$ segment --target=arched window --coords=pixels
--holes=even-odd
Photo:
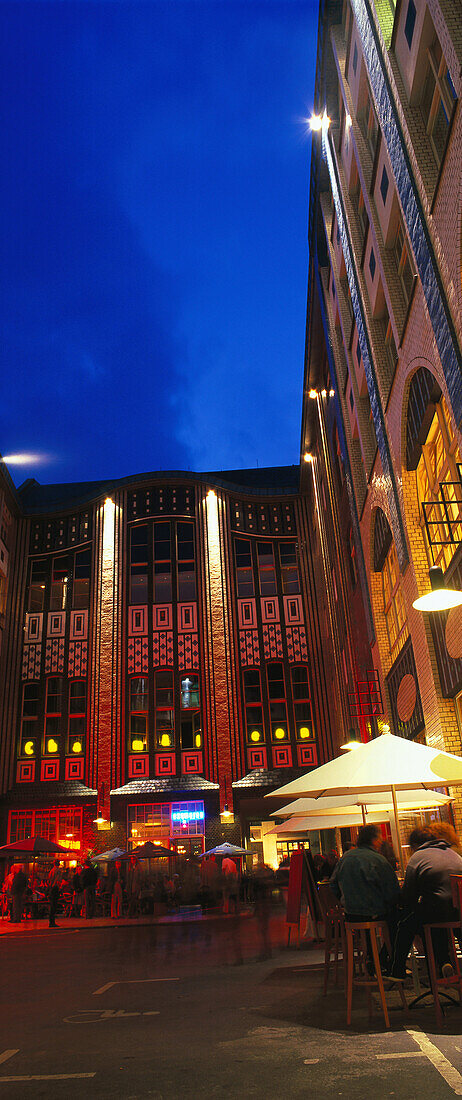
[[[417,490],[420,508],[420,520],[430,565],[437,564],[446,570],[462,539],[462,485],[459,474],[461,455],[453,431],[449,411],[445,399],[442,395],[435,406],[426,438],[421,447],[421,452],[416,471]]]
[[[397,657],[409,635],[406,607],[402,590],[400,570],[391,530],[386,517],[382,510],[378,509],[376,515],[374,531],[374,571],[381,574],[381,593],[382,605],[381,609],[386,625],[389,654],[392,664]]]

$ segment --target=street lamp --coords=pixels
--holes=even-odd
[[[451,609],[462,604],[462,591],[445,586],[443,572],[441,566],[430,566],[429,573],[431,591],[420,597],[414,601],[412,606],[419,611],[428,612],[437,612]]]

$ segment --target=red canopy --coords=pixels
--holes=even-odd
[[[58,855],[69,858],[76,857],[77,854],[75,850],[65,848],[41,836],[37,836],[8,844],[0,848],[0,857],[7,858],[11,856],[22,854],[34,858],[43,854],[51,854]]]

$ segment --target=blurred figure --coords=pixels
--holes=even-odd
[[[239,897],[239,876],[237,867],[235,862],[227,855],[222,861],[223,906],[223,913],[228,913],[230,908],[230,903],[235,914],[238,910],[239,905],[238,901]]]
[[[98,871],[97,867],[93,865],[89,857],[87,857],[80,877],[84,893],[85,915],[85,919],[92,919],[95,914],[95,899],[96,884],[98,877]]]
[[[329,881],[333,869],[330,864],[328,858],[321,853],[316,853],[313,857],[313,862],[315,873],[315,880],[317,883]]]
[[[395,872],[396,874],[398,867],[398,861],[395,855],[394,850],[392,846],[389,841],[383,839],[380,849],[380,854],[384,856],[384,857]]]
[[[22,919],[23,913],[25,893],[28,882],[28,879],[25,873],[22,865],[19,865],[13,878],[11,890],[12,894],[12,919],[13,923],[20,923]]]
[[[217,862],[214,853],[202,859],[200,867],[201,881],[205,904],[211,907],[215,907],[217,903],[219,888],[219,871]]]
[[[111,918],[117,919],[122,916],[123,908],[123,889],[122,864],[120,860],[116,860],[112,870],[110,879],[112,887],[111,894]]]
[[[72,891],[73,889],[71,908],[71,917],[79,917],[81,914],[83,903],[83,893],[81,879],[81,866],[80,864],[76,866],[72,879]]]
[[[62,873],[59,864],[59,860],[55,860],[53,867],[48,876],[47,881],[47,885],[50,903],[49,916],[49,927],[57,927],[55,918],[59,902],[62,879]]]
[[[128,916],[133,917],[139,912],[140,898],[144,882],[144,874],[140,862],[136,856],[131,856],[130,863],[127,888],[129,903]]]
[[[271,868],[264,864],[260,864],[256,869],[253,876],[254,911],[259,925],[259,930],[261,938],[261,949],[260,958],[265,959],[270,958],[272,954],[269,927],[269,923],[271,908],[271,898],[273,883],[273,873]]]

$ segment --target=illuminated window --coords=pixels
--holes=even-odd
[[[129,751],[134,752],[141,752],[146,751],[147,747],[148,721],[148,678],[143,677],[134,677],[130,679],[129,691],[129,706],[130,710],[129,721]]]
[[[171,831],[173,836],[189,836],[202,835],[205,830],[205,811],[203,802],[187,802],[183,803],[171,803]]]
[[[393,662],[401,649],[409,635],[406,608],[402,591],[399,567],[395,547],[392,540],[382,571],[382,585],[383,607],[387,630],[390,656]]]
[[[306,666],[291,667],[291,677],[294,713],[296,737],[298,741],[305,742],[313,739],[313,728],[310,697],[308,670]]]
[[[12,843],[36,836],[40,836],[68,848],[80,848],[82,840],[82,810],[74,807],[67,807],[63,809],[52,808],[47,810],[27,811],[10,811],[8,831],[8,842]]]
[[[271,734],[272,740],[276,743],[283,743],[289,740],[287,718],[287,710],[285,696],[285,687],[283,666],[282,663],[269,663],[267,666],[267,674],[271,729]]]
[[[44,741],[43,751],[45,755],[52,757],[59,755],[61,744],[62,712],[62,677],[48,677],[46,687],[46,699]]]
[[[128,840],[131,848],[147,841],[160,842],[165,845],[170,835],[170,803],[163,804],[150,804],[132,805],[128,807]]]
[[[257,545],[257,554],[260,592],[261,596],[272,596],[277,594],[276,580],[273,546],[271,542],[259,543]]]
[[[75,755],[83,754],[85,746],[86,724],[86,684],[85,680],[76,680],[69,683],[68,748],[68,753]]]
[[[437,405],[417,467],[417,489],[420,506],[424,502],[435,502],[434,508],[427,509],[427,518],[430,522],[431,546],[428,541],[424,520],[422,507],[420,508],[422,529],[428,556],[429,564],[438,564],[445,570],[455,553],[462,538],[462,509],[461,504],[462,488],[459,477],[458,466],[462,459],[452,427],[448,408],[443,395]],[[442,491],[444,495],[446,511],[443,506]],[[446,516],[450,521],[450,526],[446,520]],[[444,484],[443,490],[439,489]]]
[[[194,536],[194,528],[192,523],[177,523],[177,563],[178,585],[178,598],[179,602],[191,602],[196,600],[195,561]]]
[[[66,608],[70,566],[69,558],[67,555],[52,559],[52,574],[50,596],[50,610],[62,610]]]
[[[441,164],[446,146],[450,123],[457,99],[455,89],[438,39],[435,33],[431,46],[427,50],[427,71],[423,90],[421,107],[425,124],[437,165]]]
[[[244,669],[243,674],[244,696],[246,727],[246,734],[247,742],[252,745],[262,744],[265,740],[261,694],[261,688],[260,671],[257,669]]]
[[[237,582],[237,595],[241,598],[248,598],[254,596],[254,581],[250,540],[235,539],[235,551]]]
[[[174,697],[173,672],[169,670],[158,670],[155,674],[155,741],[157,749],[170,749],[174,747],[175,741]]]
[[[39,711],[39,684],[36,682],[24,684],[23,689],[20,752],[21,757],[32,758],[36,755],[38,747],[37,730],[37,723]]]
[[[146,604],[148,600],[148,526],[144,525],[132,526],[130,533],[130,589],[129,600],[131,604]]]
[[[297,561],[297,547],[295,542],[285,543],[279,544],[279,550],[283,593],[287,595],[299,594],[300,590],[299,572]]]
[[[154,527],[154,603],[159,604],[167,604],[172,602],[172,575],[170,522],[155,522]]]
[[[30,579],[28,597],[28,610],[31,612],[39,612],[44,610],[46,586],[48,578],[48,564],[46,560],[42,559],[38,559],[31,562]]]
[[[89,548],[75,553],[74,566],[73,597],[73,609],[79,609],[88,607],[89,601],[90,574],[91,560],[91,552]]]

